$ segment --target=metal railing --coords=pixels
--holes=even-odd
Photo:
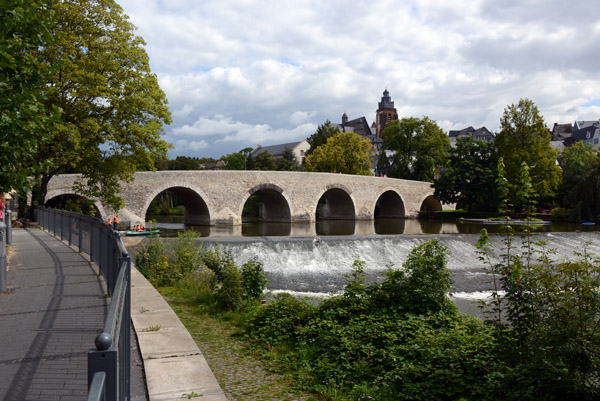
[[[78,247],[79,251],[87,254],[98,265],[107,285],[112,300],[103,330],[95,339],[95,348],[88,351],[88,400],[130,400],[130,282],[131,260],[117,232],[99,218],[63,210],[44,208],[36,208],[36,221],[56,237]]]
[[[12,239],[11,210],[7,208],[3,213],[3,217],[0,221],[0,292],[3,292],[7,290],[7,280],[6,276],[7,270],[6,245],[10,245],[12,243]]]

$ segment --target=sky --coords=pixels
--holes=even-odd
[[[219,157],[245,148],[298,141],[308,137],[327,120],[340,124],[343,112],[351,119],[363,116],[372,124],[383,90],[388,90],[400,117],[430,117],[444,130],[483,126],[498,132],[500,118],[505,108],[523,98],[534,100],[550,129],[555,123],[572,123],[576,120],[598,120],[600,116],[600,21],[597,17],[600,8],[597,0],[370,0],[117,0],[145,40],[151,67],[168,99],[173,123],[165,127],[164,139],[174,145],[168,156]]]

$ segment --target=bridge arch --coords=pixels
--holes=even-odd
[[[406,217],[406,212],[405,203],[400,194],[396,191],[392,189],[387,189],[376,199],[372,209],[374,218],[402,218]]]
[[[169,183],[153,189],[145,200],[145,202],[141,209],[141,217],[145,220],[146,214],[151,202],[162,192],[168,190],[179,197],[185,209],[185,216],[184,220],[186,225],[210,225],[210,210],[205,200],[206,196],[198,189],[183,183]]]
[[[258,210],[258,216],[260,220],[272,222],[291,222],[291,216],[290,201],[284,193],[283,189],[275,184],[268,183],[264,183],[254,186],[248,190],[248,194],[243,201],[239,210],[239,215],[242,216],[243,214],[244,207],[251,196],[255,196],[259,198],[261,203]]]
[[[46,196],[44,203],[45,205],[55,199],[59,197],[74,198],[81,198],[86,199],[92,201],[95,208],[100,218],[104,220],[109,218],[109,216],[101,202],[97,200],[93,200],[86,197],[74,191],[55,190],[53,191],[49,191]]]
[[[433,195],[428,195],[422,200],[420,208],[420,211],[425,212],[433,212],[442,211],[442,205],[440,201],[436,199]]]
[[[351,220],[356,219],[356,203],[351,194],[351,191],[343,185],[328,185],[325,190],[318,199],[315,209],[316,211],[315,215],[317,219],[328,219]]]

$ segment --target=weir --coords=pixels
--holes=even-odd
[[[487,267],[480,259],[475,246],[480,236],[476,234],[442,234],[440,235],[413,235],[350,237],[322,237],[319,245],[313,245],[313,238],[270,237],[254,238],[208,238],[197,240],[205,246],[214,246],[217,241],[222,249],[230,249],[239,266],[256,255],[262,260],[269,280],[268,290],[283,290],[304,293],[335,293],[343,290],[346,281],[344,276],[351,272],[354,260],[360,259],[366,262],[365,269],[368,281],[381,281],[388,266],[400,268],[413,247],[432,238],[439,238],[449,250],[447,266],[453,273],[455,283],[451,292],[466,295],[486,291],[492,288],[490,275],[486,273]],[[572,233],[558,232],[533,235],[532,241],[547,241],[546,249],[556,249],[556,254],[552,256],[556,260],[574,259],[576,254],[585,251],[600,257],[600,232]],[[494,249],[490,262],[496,263],[501,261],[501,256],[505,251],[504,237],[497,235],[489,235]],[[518,236],[513,236],[512,253],[524,254],[524,241]],[[538,257],[540,253],[535,253],[534,259]],[[540,249],[539,245],[533,249]]]

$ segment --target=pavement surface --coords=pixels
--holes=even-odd
[[[95,264],[85,255],[44,231],[36,228],[13,229],[13,242],[10,247],[7,277],[8,290],[0,295],[0,400],[10,401],[35,400],[83,400],[87,398],[87,352],[94,347],[94,339],[102,330],[109,305],[105,283]],[[198,398],[208,401],[226,401],[225,395],[202,354],[189,333],[164,299],[140,273],[132,268],[131,401],[176,400]]]

